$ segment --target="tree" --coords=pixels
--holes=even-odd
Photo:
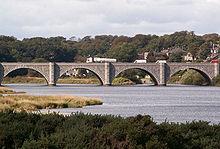
[[[127,43],[122,43],[124,44],[115,47],[111,49],[107,52],[107,55],[108,57],[117,59],[117,61],[122,62],[134,62],[132,61],[136,60],[137,56],[137,51],[135,47],[131,44]]]
[[[171,62],[182,62],[183,56],[183,52],[174,52],[176,53],[172,53],[169,58],[168,61]]]

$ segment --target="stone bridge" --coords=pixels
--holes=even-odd
[[[111,85],[113,79],[119,75],[122,72],[129,69],[139,69],[144,71],[151,76],[152,79],[155,83],[155,85],[166,85],[167,82],[172,75],[181,70],[193,69],[199,72],[203,76],[211,83],[212,79],[219,74],[219,64],[215,63],[216,64],[208,63],[146,63],[142,64],[134,63],[53,63],[0,63],[0,86],[4,77],[13,71],[24,68],[32,69],[40,73],[45,79],[49,85],[56,85],[57,80],[64,74],[69,71],[78,68],[83,68],[89,70],[95,74],[103,85]]]

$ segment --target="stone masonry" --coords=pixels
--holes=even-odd
[[[219,74],[219,64],[215,63],[216,64],[208,63],[140,63],[142,64],[134,63],[53,63],[0,63],[0,86],[4,76],[5,77],[11,72],[18,69],[25,68],[31,69],[36,71],[40,73],[44,77],[48,84],[52,86],[56,85],[57,80],[64,74],[69,71],[78,68],[83,68],[89,70],[95,74],[99,79],[102,85],[111,85],[113,79],[117,76],[122,72],[129,69],[139,69],[144,71],[151,76],[152,80],[154,81],[155,85],[166,85],[167,82],[172,75],[181,70],[189,69],[193,69],[197,71],[205,77],[211,83],[212,78],[213,78]]]

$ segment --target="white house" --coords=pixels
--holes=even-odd
[[[192,53],[188,52],[186,56],[184,56],[184,61],[193,61],[197,59],[194,57]]]

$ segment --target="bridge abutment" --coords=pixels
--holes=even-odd
[[[3,80],[4,74],[4,68],[0,63],[0,87],[1,85]]]
[[[162,86],[166,86],[167,81],[166,77],[167,79],[166,73],[167,75],[166,71],[167,67],[166,68],[167,64],[165,63],[160,63],[160,73],[159,71],[160,75],[159,84],[157,85]]]
[[[51,86],[56,86],[55,75],[55,63],[51,62],[49,64],[49,76],[48,85]]]
[[[104,70],[104,80],[103,85],[108,86],[110,86],[112,81],[111,80],[111,63],[105,63]]]
[[[220,74],[219,70],[220,72],[220,68],[218,67],[220,67],[219,63],[215,63],[214,66],[214,77],[218,76]]]

